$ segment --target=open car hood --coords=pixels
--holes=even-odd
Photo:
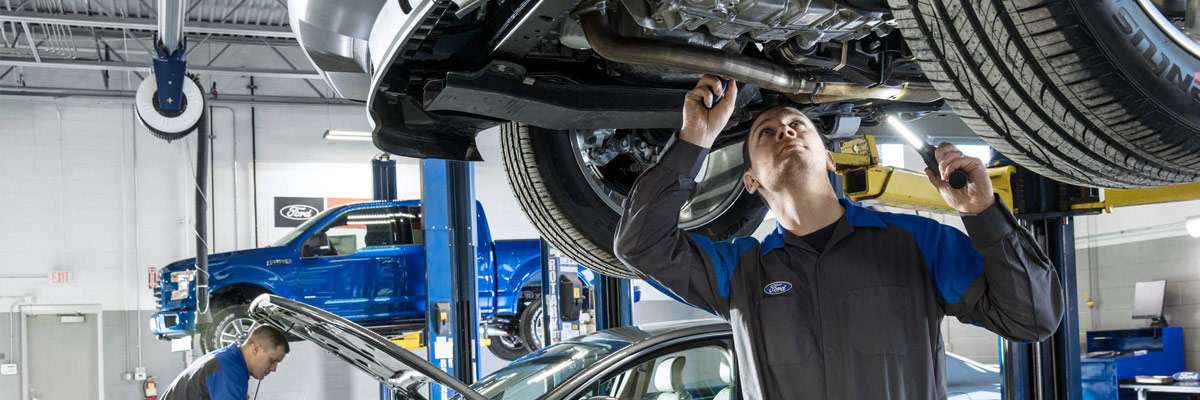
[[[341,317],[310,305],[269,294],[264,294],[257,297],[249,307],[250,316],[258,322],[270,325],[314,343],[370,375],[405,398],[422,399],[418,391],[422,385],[432,380],[462,395],[465,399],[482,400],[487,399],[463,383],[414,354],[379,335]]]

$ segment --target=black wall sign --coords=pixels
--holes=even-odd
[[[315,216],[319,213],[324,210],[325,199],[320,197],[316,198],[306,197],[274,197],[274,208],[276,212],[274,217],[275,227],[288,228],[292,228],[297,227],[307,220]]]

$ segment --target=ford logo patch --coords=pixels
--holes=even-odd
[[[771,295],[778,295],[784,293],[788,291],[792,288],[792,284],[788,282],[780,281],[768,284],[764,288],[764,293]]]
[[[317,208],[307,205],[288,205],[281,208],[279,212],[282,217],[294,220],[306,220],[315,216],[318,212]]]

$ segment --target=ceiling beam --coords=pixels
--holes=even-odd
[[[156,18],[119,18],[96,15],[91,16],[79,14],[54,14],[38,12],[20,11],[0,13],[0,21],[7,21],[29,23],[60,24],[99,28],[129,29],[153,31],[157,30]],[[206,34],[282,38],[295,38],[295,34],[288,27],[265,25],[221,23],[194,21],[185,21],[183,28],[184,32]]]
[[[112,62],[108,61],[63,59],[59,60],[45,60],[38,62],[33,60],[8,58],[10,59],[0,59],[0,66],[39,67],[74,69],[143,72],[151,70],[151,65],[147,63]],[[317,71],[270,69],[214,66],[188,65],[187,71],[193,73],[220,75],[252,76],[268,78],[314,79],[323,79]]]
[[[96,99],[109,99],[128,102],[133,101],[136,91],[60,88],[44,87],[23,87],[4,85],[0,87],[0,98],[9,97],[40,97],[65,98]],[[220,94],[217,99],[209,99],[208,104],[264,104],[297,105],[343,106],[358,108],[364,107],[364,103],[344,99],[290,96]]]

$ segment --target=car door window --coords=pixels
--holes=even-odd
[[[579,399],[586,399],[592,396],[606,396],[624,400],[664,400],[668,399],[717,400],[735,399],[737,391],[734,376],[732,352],[723,344],[713,344],[659,355],[618,372],[600,381],[598,385]]]
[[[395,207],[380,207],[354,210],[344,213],[336,218],[324,228],[312,236],[324,235],[328,238],[329,248],[321,257],[344,256],[353,254],[367,247],[384,246],[399,244],[397,217],[400,211]]]
[[[419,244],[423,244],[423,220],[420,206],[407,206],[405,207],[399,207],[399,211],[396,216],[398,241],[396,244],[404,245]]]

